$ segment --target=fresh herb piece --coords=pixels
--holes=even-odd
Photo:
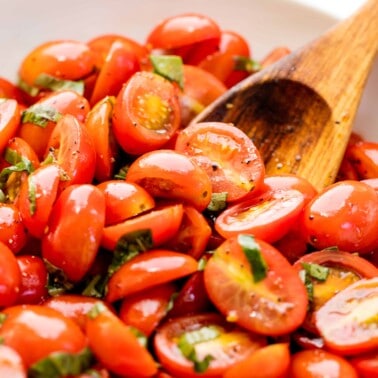
[[[193,362],[194,370],[198,373],[202,373],[206,371],[210,362],[215,358],[211,355],[206,355],[203,360],[199,360],[196,352],[195,345],[204,342],[216,339],[221,334],[217,328],[210,326],[205,326],[200,329],[184,333],[179,337],[178,343],[178,347],[182,354],[189,360]]]
[[[313,302],[314,298],[314,289],[313,282],[311,278],[307,272],[303,269],[299,271],[299,276],[303,283],[306,289],[308,297],[309,303],[309,308],[311,308],[311,303]]]
[[[302,262],[302,267],[311,278],[314,278],[320,281],[325,281],[327,278],[329,274],[330,269],[327,267],[314,263],[310,263]]]
[[[73,283],[69,281],[64,271],[49,262],[48,260],[44,259],[44,262],[48,272],[48,279],[47,288],[49,295],[54,296],[62,294],[73,289],[74,287]]]
[[[173,293],[170,297],[166,307],[166,312],[169,312],[174,307],[174,303],[179,294],[180,293],[177,292]]]
[[[75,375],[75,376],[81,374],[89,368],[93,362],[93,356],[89,348],[86,348],[78,354],[63,352],[58,352],[50,354],[49,356],[31,365],[28,371],[28,377],[33,378],[43,378],[47,377],[52,378],[58,378]]]
[[[31,162],[31,161],[24,157],[19,155],[20,159],[17,163],[10,166],[4,168],[0,173],[0,190],[4,185],[7,181],[10,175],[15,172],[21,172],[26,171],[29,175],[34,169],[34,168]]]
[[[36,197],[36,184],[33,178],[33,175],[29,175],[28,180],[28,192],[29,208],[30,214],[33,215],[35,214],[37,208]]]
[[[148,341],[148,339],[146,335],[141,331],[135,327],[131,326],[129,326],[130,331],[135,335],[140,345],[144,347],[147,347]]]
[[[207,259],[203,257],[201,257],[198,261],[198,271],[202,271],[204,270],[207,263]]]
[[[248,57],[242,56],[235,56],[234,58],[235,64],[234,69],[237,70],[242,71],[246,71],[251,74],[261,70],[262,67],[260,63]]]
[[[59,79],[53,76],[48,74],[42,73],[36,79],[34,83],[36,86],[53,91],[66,90],[71,90],[76,92],[80,95],[84,95],[84,81],[82,80],[75,81]]]
[[[32,97],[36,97],[39,94],[40,90],[40,89],[34,86],[31,86],[23,80],[21,79],[19,79],[18,83],[18,87],[22,90],[28,94]]]
[[[268,269],[267,263],[265,261],[262,255],[260,248],[253,237],[250,235],[239,234],[238,237],[238,242],[242,249],[250,265],[252,271],[253,277],[254,282],[256,283],[262,280],[266,277]]]
[[[7,199],[7,198],[3,190],[1,188],[0,191],[0,203],[5,203]]]
[[[94,319],[102,313],[108,310],[104,303],[100,302],[95,303],[92,307],[87,313],[87,315],[90,319]]]
[[[21,119],[21,123],[31,123],[44,128],[46,127],[49,121],[56,122],[62,117],[62,114],[52,107],[44,105],[39,104],[35,104],[23,111]]]
[[[217,193],[212,193],[211,198],[211,200],[207,208],[208,211],[212,211],[215,212],[220,211],[226,208],[227,204],[227,199],[228,193],[226,192],[221,192]]]
[[[150,58],[155,73],[169,80],[177,83],[182,90],[184,85],[183,79],[184,81],[183,68],[183,62],[181,56],[171,55],[151,55]]]
[[[107,276],[102,276],[98,274],[91,278],[82,291],[82,295],[90,297],[99,298],[99,299],[103,298],[105,293],[106,287],[108,280]]]
[[[129,168],[129,165],[124,165],[126,166],[121,167],[118,172],[114,175],[114,179],[119,179],[124,180],[126,178],[127,172]]]

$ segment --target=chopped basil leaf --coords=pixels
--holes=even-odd
[[[198,271],[202,271],[204,270],[207,263],[207,259],[203,257],[199,259],[198,264]]]
[[[220,211],[226,208],[227,204],[227,199],[228,193],[226,192],[221,192],[217,193],[212,193],[211,198],[211,200],[207,208],[208,211],[212,211],[215,212]]]
[[[102,302],[98,301],[100,302],[95,303],[92,308],[88,311],[87,316],[92,319],[94,319],[102,313],[108,310],[106,306]]]
[[[71,90],[76,92],[80,95],[84,95],[84,81],[81,80],[75,81],[58,79],[53,76],[43,73],[36,78],[34,84],[39,87],[40,87],[54,91],[65,90]]]
[[[108,280],[107,276],[96,275],[90,279],[88,283],[82,291],[82,295],[101,299],[102,298],[103,298],[105,293],[106,287]]]
[[[5,203],[7,198],[3,190],[1,188],[0,190],[0,203]]]
[[[171,55],[151,55],[150,57],[153,67],[155,73],[171,81],[176,82],[182,89],[184,85],[183,81],[184,79],[183,70],[183,62],[181,56]]]
[[[28,178],[28,192],[29,208],[30,214],[33,215],[35,214],[37,208],[36,201],[36,185],[34,180],[33,179],[33,175],[30,175]]]
[[[136,327],[130,326],[129,327],[130,331],[135,335],[140,345],[144,347],[147,347],[148,341],[148,339],[146,335],[138,329]]]
[[[25,81],[20,78],[18,82],[18,87],[25,92],[30,95],[30,96],[35,97],[39,94],[40,90],[39,88],[32,86],[31,86],[25,82]]]
[[[261,253],[261,251],[258,245],[255,241],[253,237],[250,235],[239,234],[238,237],[238,242],[242,249],[249,263],[252,270],[253,278],[254,282],[256,283],[264,279],[267,275],[268,267]]]
[[[26,171],[27,173],[31,173],[34,169],[34,168],[30,160],[22,156],[18,155],[19,156],[21,160],[19,161],[15,164],[4,168],[0,173],[0,189],[2,188],[7,181],[10,175],[14,172],[21,172]]]
[[[242,56],[236,56],[234,57],[235,65],[235,70],[243,71],[247,71],[249,73],[254,73],[258,71],[262,68],[260,63],[248,57]]]
[[[48,272],[48,280],[47,287],[49,295],[54,296],[59,295],[66,292],[71,290],[75,286],[68,279],[64,271],[50,263],[48,260],[44,259],[44,262]]]
[[[329,272],[329,268],[315,263],[309,263],[303,262],[301,265],[308,275],[312,278],[314,278],[320,281],[324,281],[327,279]]]
[[[204,342],[216,339],[221,334],[215,327],[209,326],[205,326],[200,329],[184,333],[179,337],[178,343],[178,347],[183,355],[194,364],[194,370],[198,373],[203,373],[208,368],[209,364],[214,358],[212,355],[206,355],[203,360],[199,360],[196,352],[195,345]]]
[[[93,356],[89,348],[85,348],[82,352],[76,354],[65,352],[56,352],[37,362],[30,366],[28,370],[28,377],[33,378],[43,378],[47,377],[52,378],[59,378],[74,375],[78,375],[89,369],[93,361]]]
[[[5,153],[4,157],[7,162],[12,165],[14,165],[18,163],[22,160],[22,156],[15,150],[12,149],[8,147],[5,149]]]
[[[325,250],[330,251],[339,251],[339,250],[338,246],[331,246],[326,248],[325,249]]]
[[[62,114],[58,112],[55,108],[48,106],[39,104],[35,104],[30,107],[24,111],[23,110],[21,121],[23,123],[31,123],[37,125],[41,127],[46,127],[49,121],[56,122],[62,117]]]
[[[309,302],[312,303],[314,299],[314,290],[313,283],[308,273],[303,269],[299,271],[299,275],[301,279],[305,286],[307,293]]]
[[[166,307],[166,311],[168,312],[173,308],[175,300],[178,296],[179,294],[180,293],[176,292],[172,294],[168,302]]]
[[[130,165],[126,165],[126,166],[121,167],[119,171],[114,176],[115,179],[119,179],[124,180],[126,177],[129,166]]]

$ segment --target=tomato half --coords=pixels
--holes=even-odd
[[[2,154],[9,140],[10,139],[15,136],[18,127],[20,122],[20,108],[16,100],[12,99],[5,99],[7,100],[0,99],[0,115],[1,113],[0,122],[0,154]]]
[[[238,200],[245,196],[252,191],[258,190],[262,185],[265,172],[263,161],[256,147],[248,136],[242,131],[232,125],[218,122],[206,122],[190,125],[179,132],[175,146],[175,150],[186,154],[192,158],[196,163],[206,171],[211,180],[213,193],[227,193],[227,201],[233,201]]]
[[[168,142],[180,125],[180,107],[177,94],[178,89],[171,82],[159,75],[145,71],[141,71],[134,74],[122,88],[117,97],[113,115],[113,128],[116,139],[122,148],[128,153],[134,155],[139,155],[146,152],[151,151],[162,146]]]
[[[211,300],[221,313],[230,320],[254,332],[267,335],[280,335],[288,333],[298,328],[304,321],[306,314],[308,302],[306,289],[297,272],[283,256],[274,247],[260,240],[254,240],[255,249],[259,252],[267,267],[264,278],[255,283],[258,271],[254,272],[243,250],[239,237],[234,237],[227,240],[216,249],[205,266],[204,272],[205,286]]]
[[[360,141],[348,147],[347,152],[347,157],[350,162],[357,172],[360,179],[378,178],[378,143],[371,142],[365,141]]]
[[[27,378],[27,374],[20,355],[12,348],[8,346],[4,345],[0,345],[0,376],[4,377],[21,378]]]
[[[180,317],[166,322],[158,328],[153,340],[154,348],[159,361],[163,367],[174,376],[182,378],[207,377],[218,377],[234,364],[243,359],[266,344],[266,337],[248,332],[234,324],[225,321],[223,317],[215,313],[206,313],[197,315]],[[189,357],[188,351],[192,351]]]

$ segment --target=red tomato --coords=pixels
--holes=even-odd
[[[349,360],[355,368],[359,375],[359,378],[369,378],[373,377],[378,376],[378,351],[373,352],[368,354],[363,354],[353,358]]]
[[[377,350],[378,342],[378,330],[376,326],[378,291],[378,275],[377,277],[366,279],[362,279],[348,286],[328,300],[315,314],[315,324],[320,334],[324,339],[326,348],[339,354],[350,355]]]
[[[188,204],[194,207],[199,211],[204,211],[210,202],[212,193],[210,178],[207,173],[187,156],[182,153],[167,149],[163,149],[150,152],[143,155],[138,158],[130,165],[126,175],[126,181],[138,184],[144,188],[155,198],[164,198],[183,201]]]
[[[69,90],[63,90],[61,91],[53,92],[47,95],[34,104],[34,106],[25,110],[28,111],[32,111],[37,114],[39,114],[37,110],[41,112],[54,111],[61,115],[66,114],[70,114],[76,117],[81,122],[83,123],[89,111],[89,103],[84,97],[73,91]],[[43,125],[27,120],[23,120],[19,129],[17,135],[25,140],[32,148],[41,160],[42,160],[46,152],[47,145],[52,132],[56,125],[56,121],[46,119],[42,117],[42,121]]]
[[[0,306],[1,308],[10,306],[16,303],[19,296],[20,289],[22,284],[22,280],[21,273],[17,260],[13,253],[4,243],[0,242]]]
[[[33,169],[37,169],[39,167],[40,163],[39,159],[36,153],[29,143],[23,139],[19,137],[14,137],[9,139],[4,153],[4,159],[7,154],[15,154],[22,158],[26,159],[30,161]],[[6,165],[10,165],[8,162]]]
[[[21,281],[20,290],[17,303],[20,304],[40,304],[48,295],[47,289],[48,277],[48,273],[44,261],[39,256],[31,255],[22,255],[17,257],[17,262],[19,266],[21,274]]]
[[[147,213],[136,216],[117,224],[108,226],[104,228],[101,243],[104,248],[111,251],[115,248],[119,239],[124,235],[131,232],[146,229],[151,230],[154,247],[160,246],[169,240],[179,229],[183,215],[183,206],[180,204],[176,204],[153,209]]]
[[[313,349],[313,350],[300,351],[292,355],[289,376],[291,378],[316,378],[321,377],[344,378],[358,378],[358,374],[352,365],[347,360],[342,357],[324,350]]]
[[[284,46],[274,47],[262,60],[261,63],[262,68],[264,68],[270,65],[271,65],[291,53],[291,51],[288,47]]]
[[[106,299],[110,303],[135,293],[153,287],[158,284],[166,283],[186,276],[194,272],[198,269],[198,264],[195,259],[187,255],[177,252],[162,249],[160,250],[156,249],[142,253],[125,263],[110,277],[107,288]]]
[[[140,292],[130,295],[123,299],[120,307],[119,314],[120,319],[128,325],[135,327],[148,337],[152,334],[160,322],[168,312],[170,302],[176,291],[176,287],[173,283],[169,282],[154,286]]]
[[[0,154],[2,154],[10,139],[15,136],[18,127],[20,122],[20,108],[16,100],[12,99],[4,100],[0,99],[0,115],[1,113],[0,122]]]
[[[226,238],[242,233],[247,233],[252,234],[258,238],[271,243],[276,241],[283,237],[291,228],[298,219],[303,209],[304,203],[304,195],[297,190],[291,189],[284,190],[270,191],[264,193],[259,196],[243,200],[230,206],[220,213],[215,222],[215,228],[220,235]]]
[[[240,237],[235,237],[226,240],[221,246],[216,249],[205,266],[204,273],[205,285],[210,299],[223,315],[232,321],[253,332],[272,336],[286,334],[298,328],[304,321],[306,314],[308,302],[306,289],[297,272],[283,256],[274,247],[260,240],[255,240],[256,247],[267,267],[266,276],[256,283],[254,279],[258,272],[253,272],[240,241]]]
[[[159,75],[145,71],[141,71],[134,74],[122,88],[117,97],[113,115],[113,128],[116,139],[125,152],[134,155],[138,155],[161,147],[168,142],[180,125],[180,108],[178,98],[177,88],[171,82]]]
[[[180,317],[168,321],[158,328],[153,341],[156,354],[163,368],[176,377],[185,378],[204,377],[220,377],[226,370],[266,344],[266,337],[248,332],[234,324],[225,321],[224,318],[214,313],[207,313],[191,316]],[[201,369],[201,373],[195,371],[196,365],[207,360],[210,362]],[[192,350],[191,356],[185,353],[188,349]]]
[[[285,343],[278,343],[269,345],[257,350],[238,363],[231,367],[223,374],[222,378],[251,378],[251,372],[259,373],[256,372],[262,372],[263,376],[269,378],[286,378],[290,364],[290,354],[289,345]]]
[[[51,211],[53,205],[58,195],[58,188],[61,177],[61,169],[55,164],[50,164],[46,165],[43,165],[29,175],[22,178],[18,201],[18,208],[24,225],[30,234],[31,235],[37,238],[42,238],[45,233],[47,224]]]
[[[35,81],[40,74],[48,74],[59,79],[70,80],[79,80],[90,74],[94,69],[95,62],[93,53],[86,44],[78,41],[70,40],[58,40],[46,42],[33,49],[23,60],[19,68],[19,77],[30,86],[35,86]]]
[[[262,184],[265,171],[263,161],[256,147],[248,136],[241,130],[229,124],[217,122],[206,122],[190,125],[180,132],[176,141],[175,150],[186,154],[192,158],[196,163],[206,171],[210,178],[212,183],[212,192],[217,193],[227,192],[227,201],[233,201],[238,200],[245,196],[252,191],[258,190]]]
[[[48,224],[48,231],[44,236],[42,240],[42,256],[52,264],[62,270],[70,281],[79,282],[88,271],[94,260],[98,251],[99,247],[105,220],[105,201],[103,193],[93,185],[87,184],[81,185],[72,185],[64,190],[58,198],[52,209]]]
[[[0,345],[0,376],[4,377],[21,378],[27,378],[27,374],[22,360],[19,354],[12,348],[8,346],[4,345]]]
[[[62,190],[70,185],[91,183],[94,176],[96,155],[93,143],[88,131],[81,122],[78,121],[74,116],[67,114],[62,117],[58,122],[55,127],[48,142],[46,154],[52,156],[54,161],[60,166],[64,174],[64,178],[59,185]]]
[[[364,183],[350,180],[341,181],[327,187],[321,192],[305,207],[304,214],[304,232],[308,241],[315,249],[323,249],[332,246],[336,246],[341,250],[353,252],[367,253],[378,247],[378,241],[377,237],[378,229],[378,197],[373,188]]]
[[[348,147],[347,152],[347,157],[356,171],[360,179],[378,178],[378,143],[364,141],[360,141]]]
[[[372,187],[377,193],[378,195],[378,177],[376,178],[374,178],[361,180],[362,182]]]
[[[6,79],[1,77],[0,78],[0,99],[12,99],[16,100],[19,104],[23,104],[27,101],[22,91],[15,85]]]
[[[55,352],[79,353],[86,347],[87,343],[86,337],[75,322],[65,317],[55,310],[39,305],[19,305],[6,308],[2,313],[6,316],[0,329],[0,335],[4,344],[13,348],[18,352],[21,357],[26,368],[28,368],[36,362]]]
[[[157,372],[157,366],[148,350],[141,345],[129,326],[122,322],[117,316],[107,309],[104,305],[96,304],[89,313],[86,324],[86,333],[90,347],[99,362],[107,369],[111,372],[121,376],[142,377],[153,377]],[[120,351],[128,351],[125,353],[120,353]]]
[[[107,180],[109,181],[104,181],[96,186],[104,193],[106,206],[106,215],[105,224],[106,226],[118,223],[152,209],[155,207],[155,202],[152,196],[143,188],[137,184],[120,180]]]

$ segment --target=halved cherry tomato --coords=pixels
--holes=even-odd
[[[266,338],[243,329],[232,323],[225,321],[223,317],[215,313],[206,313],[197,315],[190,315],[169,320],[159,327],[153,340],[155,352],[163,368],[176,377],[184,378],[205,377],[219,377],[229,368],[266,344]]]
[[[20,289],[22,284],[22,280],[21,273],[17,260],[12,251],[4,243],[0,242],[0,307],[2,308],[10,306],[16,303],[18,299]]]
[[[272,246],[260,240],[254,240],[255,247],[266,265],[265,276],[255,283],[258,272],[256,267],[255,273],[246,255],[238,237],[233,237],[225,241],[221,246],[216,249],[205,266],[204,273],[205,285],[210,298],[219,311],[230,320],[254,332],[271,336],[287,334],[298,328],[304,321],[306,314],[308,302],[306,289],[297,272],[283,256]]]
[[[33,171],[39,167],[40,163],[39,159],[36,153],[30,144],[21,138],[16,136],[8,140],[8,142],[4,154],[5,158],[7,154],[15,154],[22,159],[23,158],[28,160],[31,162]],[[10,165],[9,163],[6,165]]]
[[[344,378],[358,378],[357,372],[351,364],[346,359],[342,357],[324,350],[313,349],[311,350],[300,351],[292,355],[289,376],[291,378],[316,378],[321,377]]]
[[[296,189],[288,189],[286,190],[268,191],[258,196],[238,202],[230,206],[220,213],[215,222],[215,228],[220,235],[226,238],[242,233],[247,233],[252,234],[258,238],[271,243],[280,239],[289,231],[301,214],[304,204],[304,195]]]
[[[140,254],[124,264],[110,277],[107,288],[106,299],[109,302],[113,302],[127,296],[154,286],[158,284],[166,283],[186,276],[194,272],[198,269],[198,262],[193,258],[187,255],[177,252],[161,249],[155,249]]]
[[[80,353],[87,345],[87,340],[84,334],[75,322],[65,317],[56,310],[40,305],[19,305],[9,307],[1,312],[6,316],[0,329],[0,335],[4,344],[13,348],[19,353],[26,368],[28,368],[36,362],[55,352]]]
[[[155,149],[161,147],[168,142],[180,125],[180,109],[177,92],[179,90],[171,82],[159,75],[145,71],[141,71],[134,74],[122,88],[117,97],[113,115],[113,128],[116,139],[122,148],[128,153],[134,155],[138,155]]]
[[[105,225],[107,226],[118,223],[152,209],[155,207],[155,201],[151,195],[143,188],[137,184],[131,182],[127,182],[123,180],[113,180],[104,181],[96,186],[104,193],[106,206],[106,214]]]
[[[88,271],[95,258],[99,248],[105,220],[105,201],[103,193],[96,187],[90,184],[83,184],[81,185],[72,185],[64,190],[58,198],[53,207],[48,224],[48,231],[44,236],[42,240],[42,256],[56,267],[62,270],[70,281],[77,282],[81,280]]]
[[[206,122],[192,125],[191,125],[180,131],[176,141],[175,150],[186,154],[192,158],[196,163],[206,171],[211,180],[213,193],[227,193],[227,201],[234,201],[242,198],[252,191],[257,190],[262,184],[265,171],[263,161],[256,147],[251,140],[244,132],[233,126],[228,124],[217,122]]]
[[[0,154],[2,154],[9,140],[10,139],[15,136],[18,127],[20,122],[20,108],[16,100],[12,99],[6,99],[4,100],[0,98],[0,115],[1,113],[0,122]]]
[[[64,178],[59,184],[60,189],[66,188],[70,185],[91,183],[94,177],[96,154],[92,140],[88,131],[83,124],[70,114],[66,114],[58,121],[48,141],[46,155],[47,157],[52,156],[52,158],[61,168],[63,172]]]
[[[176,204],[174,205],[169,205],[153,209],[147,213],[136,216],[117,224],[108,226],[104,228],[101,243],[104,248],[111,251],[115,248],[119,239],[124,235],[131,232],[146,229],[151,230],[153,243],[154,247],[159,246],[168,241],[179,230],[183,215],[183,204]]]
[[[359,280],[348,286],[328,300],[315,314],[315,324],[320,334],[324,339],[326,347],[330,350],[339,354],[352,355],[376,350],[378,345],[378,329],[376,325],[378,293],[378,276],[373,278]]]
[[[189,158],[189,157],[182,153],[166,149],[162,149],[149,152],[137,158],[130,166],[126,175],[126,181],[136,183],[144,188],[155,198],[163,198],[183,201],[202,212],[210,203],[212,192],[210,179],[207,172]]]
[[[20,355],[12,348],[8,346],[2,344],[0,347],[0,376],[4,377],[21,378],[27,378],[27,373]]]
[[[102,304],[98,303],[89,311],[86,326],[86,333],[90,347],[99,362],[111,372],[121,376],[142,377],[153,377],[157,372],[157,365],[149,352],[145,347],[141,345],[137,337],[130,327],[124,323],[112,312]]]
[[[159,285],[153,286],[147,289],[126,297],[122,300],[119,312],[120,319],[128,325],[136,328],[148,337],[152,334],[160,322],[168,312],[170,302],[177,289],[175,285],[171,282],[167,282]]]
[[[336,183],[327,187],[309,202],[304,210],[304,232],[308,241],[315,249],[323,249],[329,247],[336,246],[341,250],[352,252],[368,253],[378,247],[378,240],[377,236],[378,226],[378,197],[374,189],[365,183],[349,180],[344,180]]]

